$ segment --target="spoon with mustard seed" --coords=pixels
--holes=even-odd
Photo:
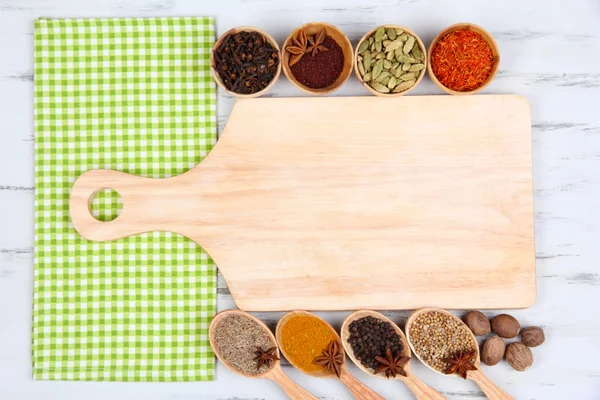
[[[515,400],[491,381],[480,369],[480,359],[479,348],[474,335],[461,319],[444,309],[432,308],[423,308],[413,312],[406,322],[406,337],[414,354],[431,370],[443,375],[452,375],[466,379],[470,379],[477,383],[486,396],[492,400]]]
[[[412,372],[410,362],[411,352],[406,337],[400,328],[384,315],[374,311],[368,310],[360,310],[351,314],[345,319],[341,329],[341,336],[343,345],[346,352],[350,358],[358,367],[369,375],[384,379],[395,379],[404,382],[410,389],[417,399],[422,400],[445,400],[446,398],[417,377]],[[380,366],[376,369],[369,368],[363,365],[357,358],[350,342],[351,334],[351,324],[355,321],[361,320],[368,317],[372,317],[384,323],[389,323],[399,337],[402,348],[397,354],[393,354],[388,347],[386,350],[385,359],[386,363],[380,362]]]
[[[383,400],[385,399],[376,393],[348,372],[345,362],[345,356],[339,335],[328,323],[316,315],[305,311],[292,311],[283,316],[279,322],[276,329],[276,338],[282,353],[290,363],[299,370],[311,376],[321,378],[338,378],[350,391],[357,400]],[[323,353],[314,355],[314,363],[326,367],[308,371],[304,369],[294,361],[294,357],[290,357],[283,343],[282,336],[283,327],[293,318],[299,316],[314,318],[318,321],[322,322],[323,327],[329,331],[334,339]]]
[[[275,338],[273,334],[267,326],[261,321],[248,313],[238,310],[227,310],[219,313],[212,319],[209,329],[209,339],[214,352],[217,357],[227,368],[236,373],[251,378],[265,378],[276,382],[292,400],[319,400],[314,396],[297,384],[286,375],[281,368],[279,352]],[[230,363],[219,345],[219,325],[228,319],[237,317],[248,319],[251,326],[258,327],[268,340],[272,347],[266,346],[252,349],[252,358],[255,363],[252,367],[257,369],[251,373],[245,373],[239,366],[235,366]]]

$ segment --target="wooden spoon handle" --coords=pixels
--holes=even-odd
[[[509,395],[497,386],[486,376],[479,369],[474,371],[468,371],[468,378],[476,382],[482,390],[490,400],[516,400],[511,396]]]
[[[446,397],[441,394],[421,380],[412,373],[407,373],[407,378],[403,380],[418,400],[446,400]]]
[[[356,378],[352,375],[344,368],[341,372],[340,379],[345,386],[350,390],[354,397],[358,400],[384,400],[384,398],[379,395]]]
[[[318,400],[318,398],[314,396],[307,391],[292,380],[284,373],[280,366],[275,366],[270,372],[265,375],[265,377],[272,380],[276,382],[292,400]]]
[[[165,231],[166,222],[170,219],[167,215],[173,209],[173,204],[169,204],[169,197],[160,194],[171,193],[172,179],[154,179],[141,177],[121,172],[108,170],[92,170],[84,173],[76,180],[72,189],[69,202],[71,217],[74,226],[80,235],[87,239],[95,241],[113,240],[136,234],[154,230]],[[102,222],[96,219],[90,212],[90,204],[95,193],[104,188],[112,188],[119,193],[123,201],[123,208],[121,214],[115,219],[109,222]]]

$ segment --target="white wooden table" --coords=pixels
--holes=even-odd
[[[38,17],[89,17],[215,15],[219,33],[238,25],[255,25],[271,33],[281,44],[290,30],[304,22],[323,20],[341,27],[355,44],[366,31],[382,23],[397,23],[414,29],[427,44],[443,27],[463,20],[480,24],[494,35],[499,44],[502,59],[498,76],[485,93],[518,93],[530,100],[532,113],[538,293],[537,303],[529,309],[511,312],[525,325],[542,325],[546,332],[547,344],[534,350],[535,364],[526,372],[515,372],[505,363],[483,369],[497,384],[518,399],[600,399],[600,254],[600,2],[596,0],[507,0],[494,2],[477,0],[346,0],[308,1],[258,0],[212,1],[190,0],[0,0],[0,399],[178,399],[282,399],[284,395],[272,382],[244,379],[219,366],[216,381],[192,383],[101,383],[32,381],[31,376],[31,311],[33,248],[33,97],[32,36],[33,20]],[[413,371],[451,399],[485,398],[474,383],[437,375],[415,361]],[[322,399],[351,399],[349,393],[337,381],[312,379],[286,365],[288,375]],[[371,378],[351,366],[351,371],[387,399],[413,398],[401,383]],[[219,130],[225,125],[234,100],[220,93],[218,103]],[[282,77],[271,92],[270,96],[303,96]],[[235,307],[225,284],[221,279],[218,291],[219,310]],[[368,95],[353,77],[336,95]],[[412,94],[441,94],[427,77]],[[321,313],[337,327],[347,313]],[[389,316],[402,325],[410,312],[388,312]],[[257,315],[272,325],[282,314],[266,313]]]

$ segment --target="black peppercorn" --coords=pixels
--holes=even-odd
[[[399,336],[389,322],[382,321],[370,316],[353,321],[349,327],[350,335],[347,340],[350,345],[355,356],[362,365],[368,368],[375,369],[381,364],[375,359],[377,356],[385,358],[386,347],[390,349],[394,354],[403,349]]]

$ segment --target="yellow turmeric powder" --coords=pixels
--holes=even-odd
[[[315,358],[320,356],[332,340],[338,340],[331,327],[317,317],[305,315],[296,315],[287,320],[282,327],[281,334],[281,343],[288,359],[295,366],[305,372],[328,371],[325,367],[319,365],[313,364]]]

